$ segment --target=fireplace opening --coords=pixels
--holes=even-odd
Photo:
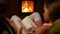
[[[27,1],[22,1],[22,5],[21,10],[22,8],[22,13],[30,13],[34,12],[34,1],[29,1],[25,0]]]

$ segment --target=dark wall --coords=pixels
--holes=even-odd
[[[19,1],[17,0],[7,0],[7,15],[9,18],[13,15],[15,14],[18,15],[19,13],[18,14],[19,10],[18,12],[19,6]]]
[[[43,13],[43,9],[44,1],[46,0],[37,0],[36,9],[36,11],[39,11]]]
[[[19,6],[20,8],[19,4],[19,0],[7,0],[7,9],[5,14],[3,14],[7,16],[6,17],[10,18],[11,16],[15,14],[15,15],[19,15]],[[43,6],[44,0],[36,0],[36,11],[39,11],[41,15],[43,12]],[[23,16],[23,15],[22,14],[22,16]]]

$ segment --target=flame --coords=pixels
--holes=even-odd
[[[31,7],[32,5],[30,7],[27,1],[26,0],[24,5],[22,5],[22,12],[33,12],[33,8]]]

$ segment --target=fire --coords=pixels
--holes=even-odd
[[[33,2],[29,1],[23,1],[22,4],[22,12],[33,12],[34,9]]]

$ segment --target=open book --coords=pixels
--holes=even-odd
[[[10,20],[11,21],[13,21],[17,27],[18,28],[23,27],[23,30],[28,30],[30,28],[34,28],[32,27],[36,28],[37,28],[37,27],[30,17],[28,16],[26,16],[22,21],[21,18],[17,17],[19,16],[13,15]]]

